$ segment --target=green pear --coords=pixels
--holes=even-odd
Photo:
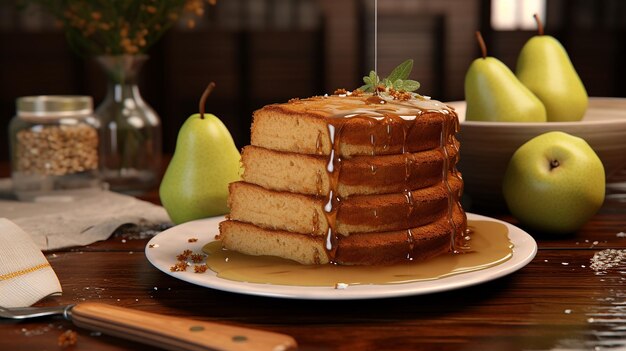
[[[519,55],[517,63],[516,74],[520,81],[534,93],[543,103],[546,109],[548,122],[580,121],[583,117],[588,107],[588,96],[584,86],[573,65],[566,51],[558,40],[551,36],[543,35],[543,29],[537,16],[535,16],[539,27],[539,35],[532,38],[524,45]]]
[[[518,122],[546,122],[546,111],[540,100],[527,88],[520,82],[510,69],[499,60],[493,57],[487,57],[485,45],[478,31],[477,36],[483,52],[483,57],[473,61],[468,70],[465,77],[465,97],[467,105],[466,120],[473,121]]]
[[[194,114],[187,119],[180,129],[174,154],[161,182],[159,193],[161,201],[172,221],[177,224],[197,219],[220,215],[228,212],[227,200],[229,184],[240,179],[240,154],[227,128],[216,116],[209,114]]]
[[[596,213],[603,203],[605,194],[605,172],[602,162],[592,148],[584,139],[561,132],[548,132],[535,137],[517,149],[510,160],[503,179],[503,194],[510,211],[522,224],[532,229],[553,234],[564,234],[573,232],[580,228]]]

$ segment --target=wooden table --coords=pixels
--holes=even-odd
[[[531,263],[516,273],[482,285],[429,295],[375,300],[345,301],[301,301],[249,296],[223,292],[196,286],[170,277],[150,265],[143,252],[147,239],[137,239],[120,235],[88,246],[47,253],[47,257],[58,275],[64,290],[64,295],[47,299],[39,305],[58,305],[89,301],[96,301],[174,316],[182,316],[285,333],[294,337],[302,350],[537,350],[560,349],[601,350],[617,345],[626,346],[626,267],[622,266],[599,275],[588,267],[595,252],[607,249],[626,249],[626,238],[619,232],[626,232],[626,210],[622,203],[609,204],[575,235],[553,239],[538,237],[539,252]],[[59,350],[56,339],[64,330],[71,329],[78,331],[78,343],[67,350],[150,350],[154,348],[80,329],[60,318],[20,322],[0,321],[0,350]],[[515,223],[509,215],[490,213],[495,217]],[[154,192],[145,197],[154,201],[159,201]],[[7,176],[7,169],[0,167],[0,175]]]

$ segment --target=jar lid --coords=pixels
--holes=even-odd
[[[93,101],[90,96],[52,95],[42,96],[33,96],[21,97],[16,100],[17,116],[23,118],[42,118],[46,119],[69,118],[77,118],[89,116],[93,113]]]

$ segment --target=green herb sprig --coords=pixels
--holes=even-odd
[[[419,89],[420,83],[414,80],[408,79],[413,67],[413,59],[408,59],[393,69],[389,76],[381,80],[374,70],[370,71],[369,75],[364,77],[363,78],[364,85],[358,89],[365,92],[374,92],[379,87],[383,87],[387,92],[390,88],[399,91],[413,92]]]

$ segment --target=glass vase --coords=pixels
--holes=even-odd
[[[99,131],[100,142],[99,151],[99,167],[103,182],[108,183],[111,190],[130,194],[141,194],[157,186],[160,171],[161,155],[161,123],[159,117],[153,109],[142,99],[137,81],[139,72],[144,62],[148,59],[148,55],[121,55],[117,56],[100,56],[95,59],[104,68],[108,81],[108,90],[105,98],[97,108],[95,114],[100,122]]]

